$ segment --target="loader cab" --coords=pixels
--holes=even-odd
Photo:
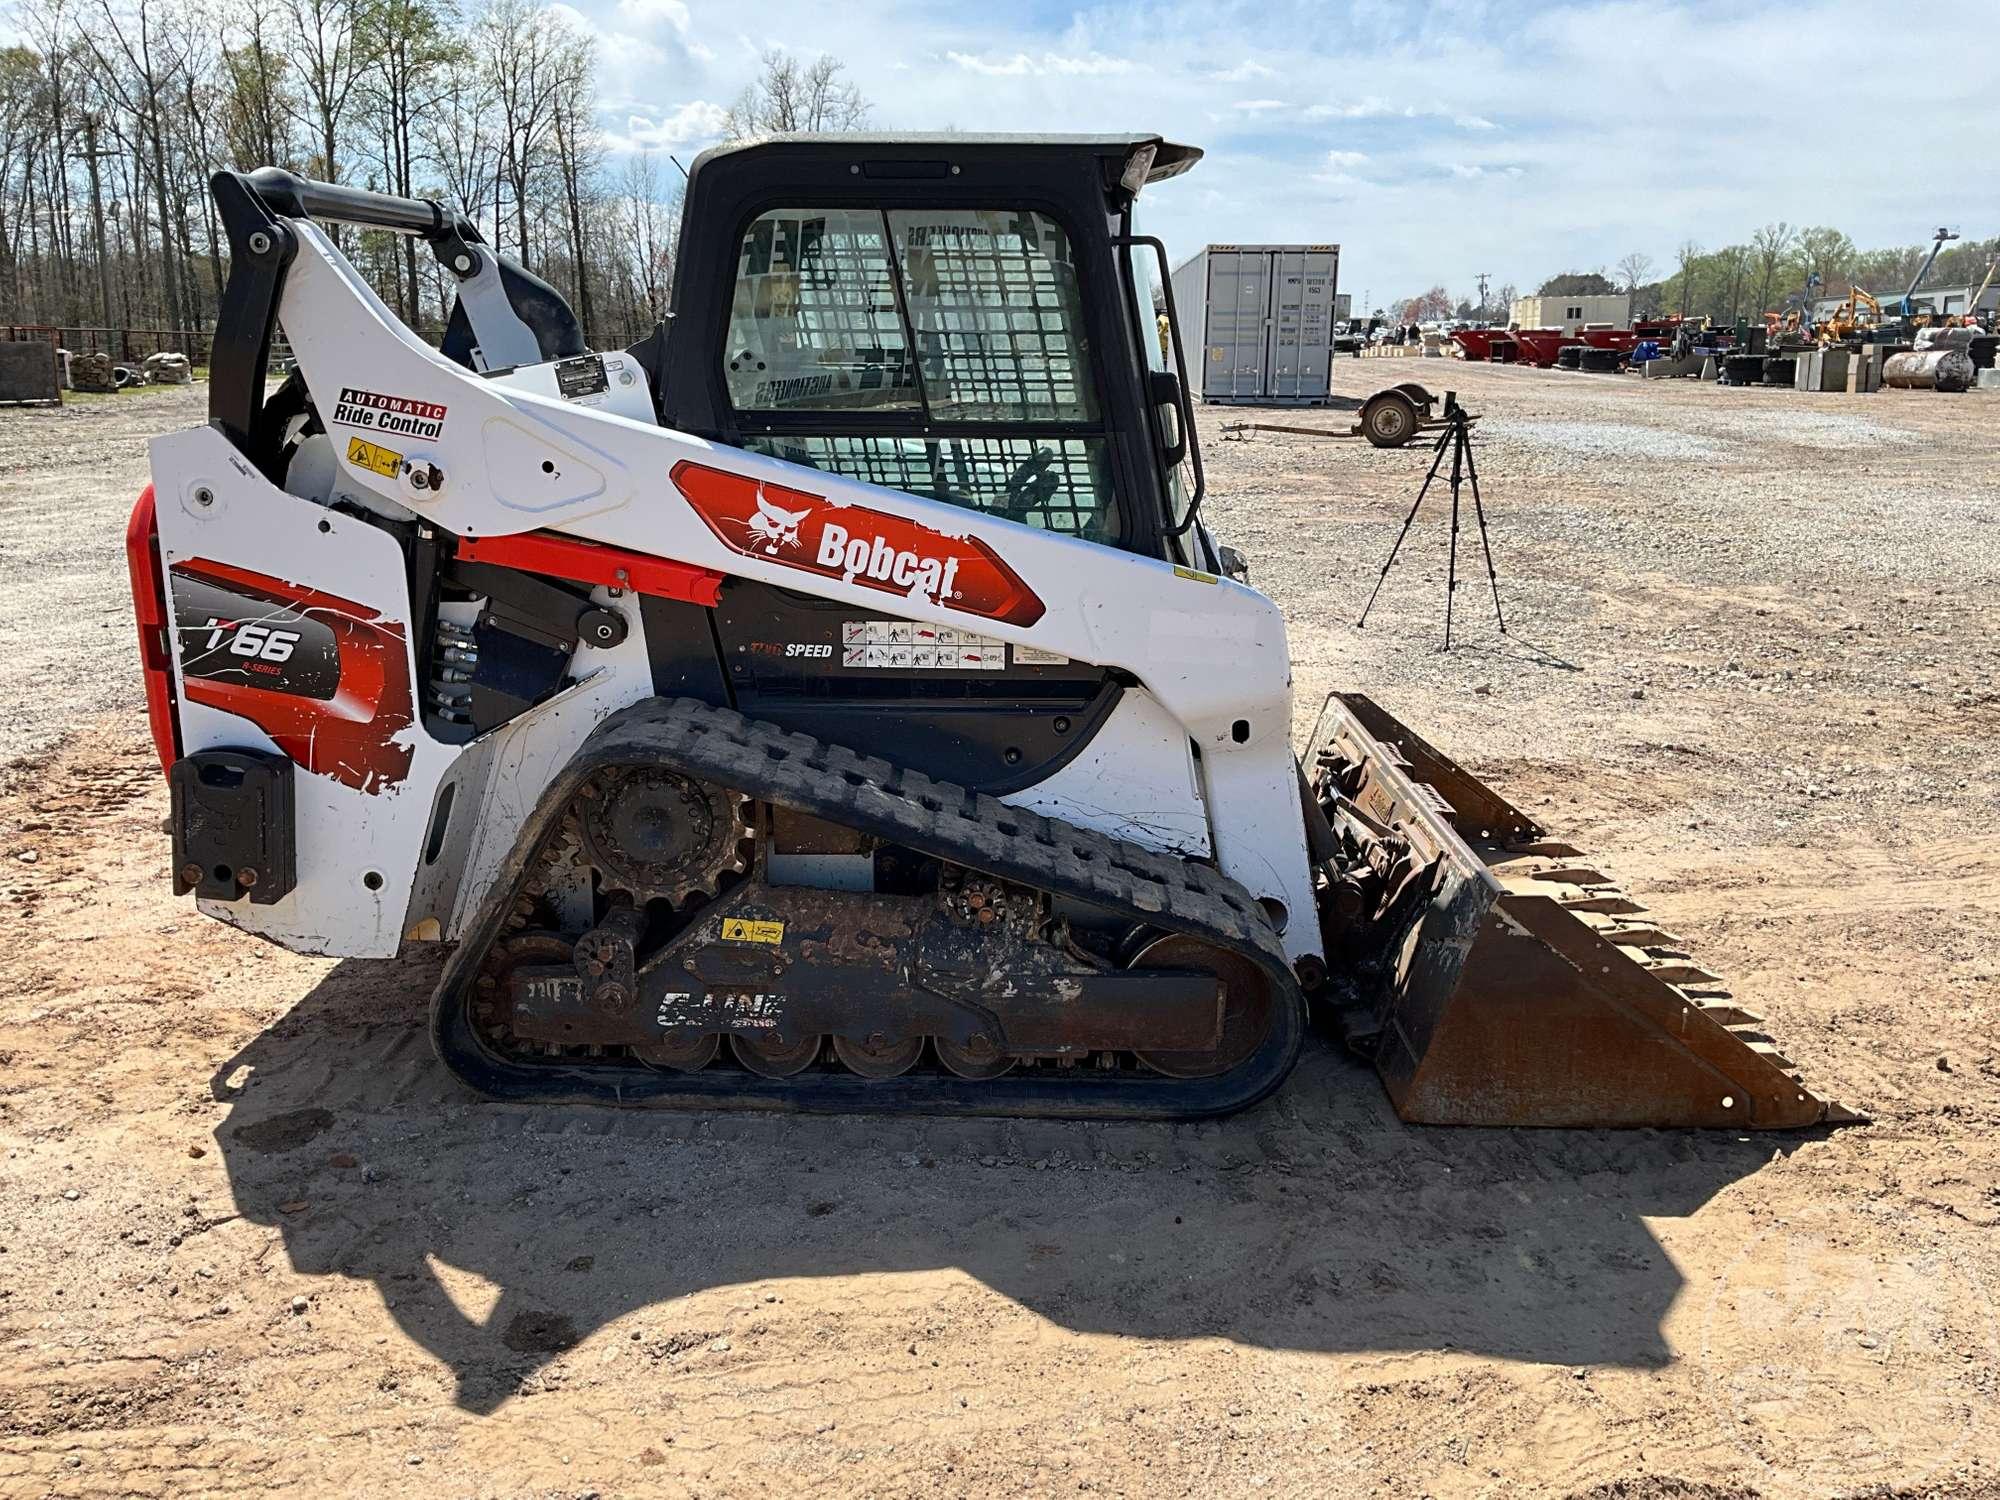
[[[690,170],[674,281],[672,329],[651,352],[663,424],[746,449],[1148,556],[1213,568],[1193,513],[1200,486],[1186,382],[1159,333],[1156,297],[1167,295],[1163,250],[1133,234],[1132,209],[1142,187],[1188,169],[1201,153],[1154,137],[809,135],[776,137],[704,152]]]

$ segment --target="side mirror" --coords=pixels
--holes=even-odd
[[[1183,424],[1182,389],[1178,376],[1172,372],[1150,370],[1148,380],[1148,403],[1157,410],[1170,409],[1173,414],[1172,438],[1162,454],[1170,469],[1178,466],[1187,454],[1187,434]]]

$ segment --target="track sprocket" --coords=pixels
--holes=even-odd
[[[625,891],[637,904],[662,899],[678,907],[697,893],[713,899],[725,874],[741,874],[748,869],[749,799],[742,794],[662,767],[630,767],[603,773],[585,785],[581,799],[580,831],[585,855],[599,873],[601,891]]]

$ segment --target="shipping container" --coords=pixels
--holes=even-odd
[[[1172,278],[1182,348],[1196,397],[1212,403],[1323,405],[1330,397],[1339,249],[1336,245],[1210,245],[1174,271]]]

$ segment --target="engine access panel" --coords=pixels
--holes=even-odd
[[[972,628],[941,626],[741,579],[731,579],[712,614],[724,676],[739,710],[995,795],[1043,780],[1078,752],[1109,716],[1122,687],[1107,669],[985,636]]]

